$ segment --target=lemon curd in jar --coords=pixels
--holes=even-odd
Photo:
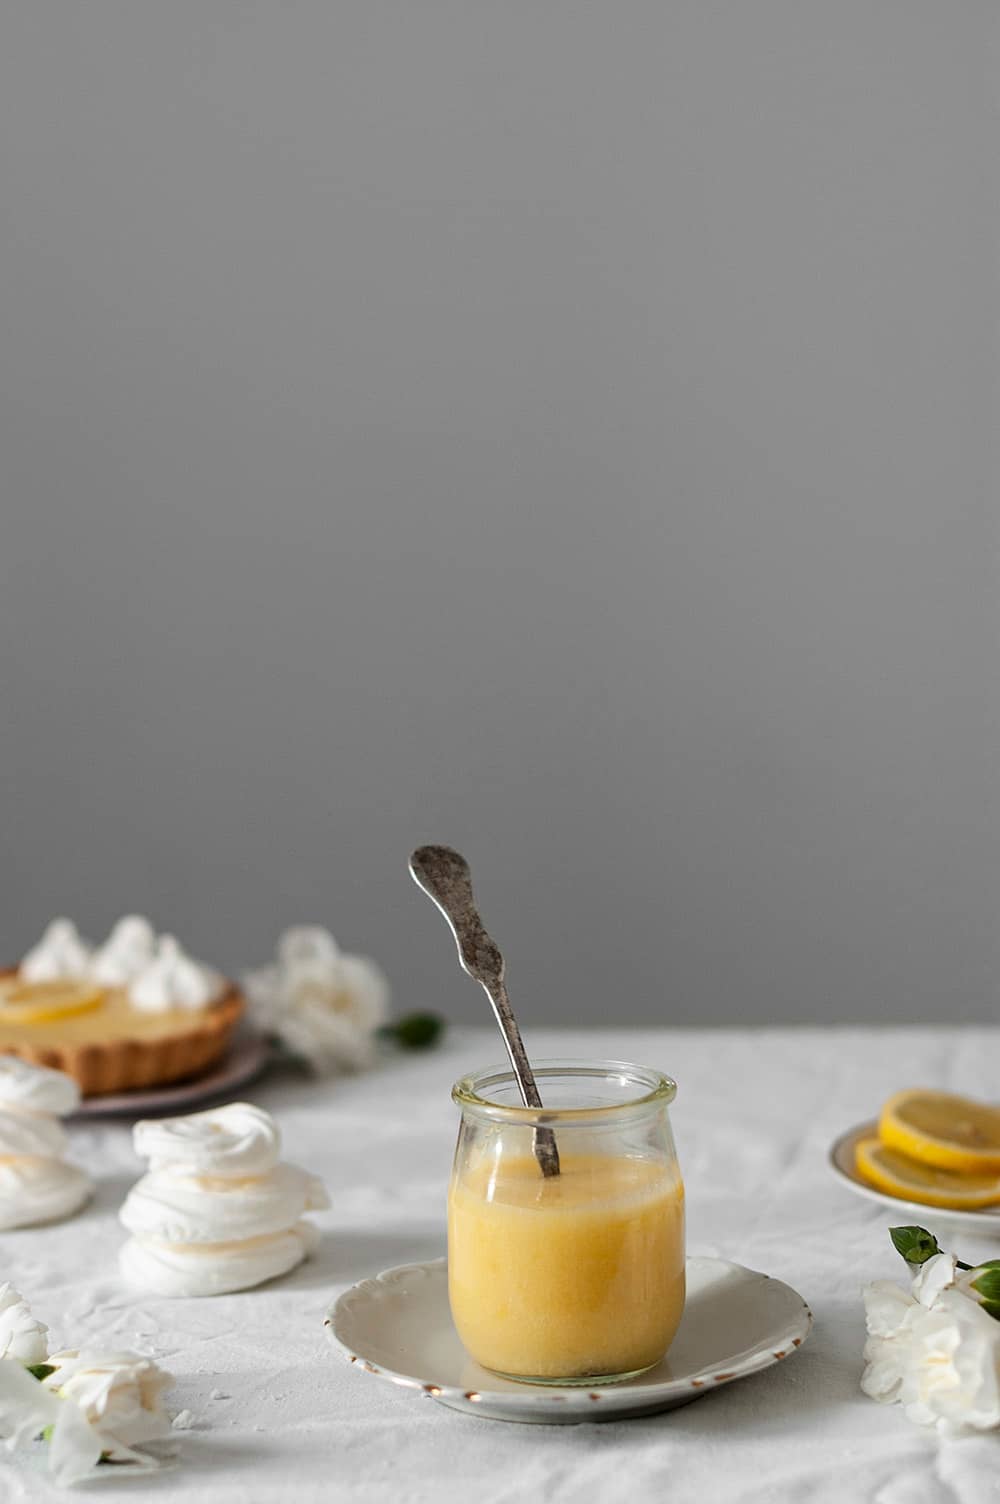
[[[560,1153],[560,1174],[545,1178],[532,1151],[529,1128],[476,1121],[475,1110],[463,1107],[464,1123],[449,1194],[448,1244],[450,1305],[456,1329],[468,1353],[484,1367],[507,1377],[529,1382],[574,1383],[619,1380],[653,1366],[667,1351],[681,1320],[685,1293],[684,1194],[666,1118],[665,1101],[631,1121],[627,1102],[604,1126],[600,1113],[547,1111]],[[546,1105],[557,1094],[541,1068],[536,1072]],[[500,1109],[518,1114],[528,1109]]]

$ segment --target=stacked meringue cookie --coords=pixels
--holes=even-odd
[[[318,1240],[316,1227],[300,1219],[305,1211],[322,1209],[330,1205],[321,1182],[297,1167],[279,1161],[281,1142],[278,1126],[268,1113],[250,1104],[238,1103],[183,1117],[138,1122],[133,1130],[136,1153],[149,1160],[150,1170],[130,1191],[119,1217],[132,1236],[120,1252],[121,1271],[130,1283],[160,1295],[184,1297],[221,1294],[251,1287],[290,1270],[302,1261]]]
[[[70,1216],[90,1197],[94,1187],[86,1173],[62,1159],[68,1140],[58,1118],[74,1110],[79,1104],[79,1088],[65,1073],[27,1063],[13,1056],[0,1056],[0,1230],[54,1221]]]

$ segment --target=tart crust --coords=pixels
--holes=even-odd
[[[57,1025],[52,1026],[52,1041],[45,1039],[40,1028],[38,1040],[0,1041],[0,1054],[13,1054],[30,1063],[61,1070],[75,1079],[84,1097],[151,1087],[203,1074],[220,1059],[245,1008],[243,996],[234,983],[228,981],[223,992],[202,1010],[192,1013],[189,1026],[158,1037],[129,1037],[125,1035],[77,1043],[59,1042]],[[2,978],[16,975],[15,968],[0,971]]]

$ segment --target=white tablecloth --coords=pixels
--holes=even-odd
[[[118,1206],[142,1168],[132,1153],[128,1124],[110,1120],[72,1127],[72,1156],[99,1179],[95,1203],[63,1225],[0,1235],[0,1277],[12,1280],[51,1328],[55,1345],[134,1347],[152,1354],[177,1376],[173,1405],[195,1413],[194,1429],[180,1433],[180,1464],[168,1473],[130,1482],[120,1471],[105,1485],[114,1504],[247,1504],[355,1500],[373,1504],[535,1504],[601,1504],[605,1501],[794,1501],[798,1504],[975,1504],[1000,1497],[1000,1437],[944,1440],[909,1423],[899,1408],[877,1406],[858,1389],[864,1331],[859,1287],[865,1279],[905,1275],[885,1232],[891,1219],[834,1182],[826,1166],[827,1145],[841,1129],[873,1114],[884,1095],[906,1084],[934,1084],[995,1098],[999,1032],[982,1029],[536,1032],[527,1037],[532,1055],[613,1056],[661,1066],[680,1083],[673,1119],[688,1193],[690,1252],[724,1256],[778,1276],[799,1289],[816,1313],[815,1331],[797,1356],[659,1418],[561,1428],[511,1425],[459,1415],[354,1368],[327,1344],[322,1324],[327,1303],[350,1283],[387,1267],[444,1253],[444,1197],[457,1120],[448,1092],[456,1075],[499,1058],[498,1042],[485,1031],[457,1030],[433,1053],[397,1057],[365,1077],[316,1084],[282,1072],[244,1092],[280,1118],[287,1157],[324,1177],[334,1205],[316,1218],[325,1233],[317,1254],[295,1274],[258,1290],[209,1300],[153,1300],[124,1287],[117,1274]],[[56,1494],[43,1473],[18,1459],[0,1462],[0,1500],[41,1502]],[[997,1256],[1000,1248],[965,1243],[975,1257]]]

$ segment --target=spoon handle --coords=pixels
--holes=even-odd
[[[441,846],[424,846],[414,852],[410,862],[411,874],[444,915],[455,937],[462,969],[482,986],[488,997],[505,1042],[506,1049],[522,1100],[529,1107],[541,1109],[543,1105],[504,982],[505,963],[500,949],[484,927],[473,895],[470,870],[466,861],[456,850]],[[560,1174],[559,1158],[554,1135],[550,1128],[537,1128],[534,1133],[533,1148],[543,1174],[548,1177]]]

